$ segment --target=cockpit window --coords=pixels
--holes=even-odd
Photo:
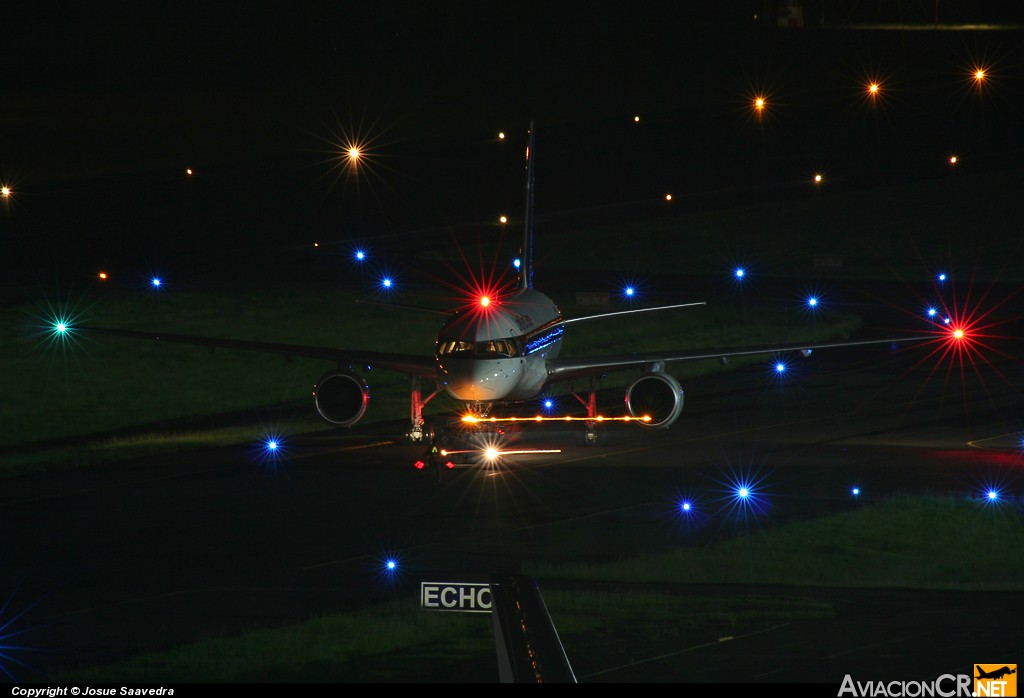
[[[500,358],[513,358],[519,355],[516,343],[512,340],[490,340],[477,343],[451,339],[439,339],[437,347],[437,354],[443,357],[466,358],[474,357],[495,359]]]
[[[474,343],[460,340],[440,339],[438,342],[438,347],[437,351],[439,356],[449,356],[459,358],[468,358],[472,356],[474,351]]]
[[[478,344],[477,355],[484,358],[511,358],[517,355],[514,342],[507,340],[492,340]]]

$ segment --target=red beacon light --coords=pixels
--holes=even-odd
[[[490,306],[491,301],[490,296],[484,295],[480,297],[479,302],[480,306],[485,308]]]

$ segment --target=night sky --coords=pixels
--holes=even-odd
[[[869,187],[903,180],[944,176],[948,154],[959,153],[966,169],[977,172],[1011,167],[1022,154],[1019,113],[1024,100],[1024,34],[1019,28],[923,31],[851,28],[886,22],[931,23],[938,7],[941,22],[1008,22],[1004,2],[804,3],[805,29],[777,29],[773,2],[712,2],[667,14],[661,6],[518,3],[306,3],[268,8],[249,3],[196,5],[123,3],[6,9],[0,29],[5,58],[0,117],[0,178],[16,191],[2,212],[8,264],[22,271],[52,263],[86,268],[117,256],[135,261],[202,243],[212,250],[364,237],[492,218],[496,211],[522,210],[521,151],[529,119],[537,120],[539,212],[657,199],[667,190],[689,194],[727,190],[746,201],[767,185],[801,181],[823,167],[846,187]],[[353,179],[337,164],[340,145],[353,136],[368,144],[372,169]],[[760,119],[750,109],[754,95],[765,94],[769,107]],[[982,90],[970,78],[976,66],[989,70]],[[883,85],[879,99],[865,97],[870,79]]]

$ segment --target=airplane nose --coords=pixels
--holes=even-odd
[[[511,389],[510,378],[503,369],[500,362],[462,361],[447,361],[442,368],[443,384],[448,393],[453,397],[462,401],[493,401],[505,398]]]

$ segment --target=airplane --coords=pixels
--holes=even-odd
[[[667,363],[693,360],[797,352],[807,355],[818,349],[922,341],[922,336],[882,339],[697,350],[690,349],[574,358],[558,357],[569,327],[578,322],[594,321],[638,313],[704,305],[700,302],[614,312],[569,319],[564,317],[552,299],[533,287],[532,263],[535,155],[535,130],[531,122],[526,153],[525,219],[518,284],[506,297],[481,295],[474,306],[451,313],[439,328],[432,354],[416,355],[92,327],[78,326],[67,330],[130,338],[260,352],[333,361],[338,365],[321,376],[313,388],[314,407],[325,422],[338,427],[352,427],[366,416],[370,400],[369,386],[356,366],[403,373],[411,378],[409,440],[421,443],[428,431],[423,414],[425,405],[442,392],[468,407],[467,422],[487,422],[495,406],[533,401],[554,383],[591,379],[586,397],[573,393],[586,408],[586,444],[595,443],[600,420],[593,378],[610,372],[636,370],[640,374],[625,387],[626,419],[648,427],[669,427],[681,416],[685,394],[678,380],[664,369]],[[425,395],[424,382],[431,391]]]
[[[981,665],[976,665],[976,668],[979,674],[974,678],[981,679],[992,679],[996,680],[1001,679],[1008,675],[1016,673],[1016,669],[1011,669],[1007,665],[989,672],[984,671],[981,667]]]

